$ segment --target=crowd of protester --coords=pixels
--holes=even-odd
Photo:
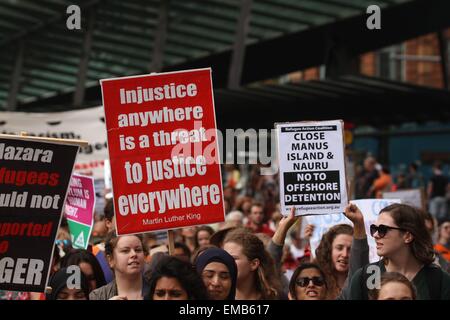
[[[343,224],[333,226],[324,234],[315,252],[311,252],[310,239],[316,226],[309,225],[292,211],[285,217],[279,212],[278,177],[260,175],[258,165],[253,166],[247,174],[235,166],[227,164],[223,171],[226,216],[224,223],[184,228],[175,231],[175,249],[170,255],[166,240],[153,234],[116,236],[112,199],[107,199],[102,218],[97,218],[88,250],[72,249],[67,225],[63,223],[58,234],[51,277],[45,294],[0,291],[0,299],[83,300],[258,300],[328,300],[335,299],[358,300],[381,300],[450,299],[450,277],[449,273],[450,253],[449,179],[445,175],[440,164],[434,165],[432,177],[426,182],[415,164],[411,164],[406,172],[400,172],[394,179],[387,168],[379,165],[374,157],[367,157],[354,177],[354,199],[382,197],[382,192],[422,187],[426,194],[427,211],[404,204],[393,204],[383,209],[367,235],[363,215],[357,206],[349,203],[344,213],[354,226]],[[367,237],[374,237],[380,261],[369,263],[369,249]],[[74,265],[80,270],[79,285],[74,289],[67,285]]]

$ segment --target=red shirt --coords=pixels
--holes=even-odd
[[[274,235],[274,231],[266,224],[259,226],[255,229],[251,222],[248,222],[246,226],[246,227],[250,228],[253,232],[254,233],[262,233],[266,234],[271,237]]]
[[[450,262],[450,250],[448,249],[443,245],[438,243],[439,244],[435,244],[434,247],[435,251],[437,251],[443,258],[449,262]]]

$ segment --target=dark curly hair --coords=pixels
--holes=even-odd
[[[160,279],[164,277],[177,279],[187,294],[189,300],[208,300],[208,294],[201,277],[195,270],[191,263],[184,261],[172,256],[165,256],[161,258],[152,271],[146,274],[150,288],[149,299],[152,300],[154,295],[157,283]]]
[[[426,265],[430,264],[434,261],[435,257],[432,240],[430,233],[427,231],[424,216],[420,209],[404,204],[395,203],[386,207],[379,212],[381,213],[388,213],[393,219],[397,226],[411,233],[414,237],[413,241],[409,244],[412,254],[417,260]]]
[[[340,224],[332,227],[323,235],[319,245],[315,251],[316,255],[316,262],[325,274],[328,282],[328,293],[330,299],[334,299],[339,295],[339,290],[337,283],[337,276],[335,268],[332,259],[332,244],[335,239],[338,235],[343,234],[353,236],[353,229],[350,225],[344,224]]]

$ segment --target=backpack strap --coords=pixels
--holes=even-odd
[[[428,288],[430,299],[435,300],[441,300],[441,292],[442,284],[443,272],[441,268],[433,264],[431,264],[427,266],[426,265],[425,269]]]

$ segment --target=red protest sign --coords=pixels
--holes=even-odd
[[[212,223],[224,221],[224,210],[222,184],[216,136],[216,125],[210,68],[103,80],[101,84],[107,131],[117,229],[119,235],[177,228],[187,226]]]

